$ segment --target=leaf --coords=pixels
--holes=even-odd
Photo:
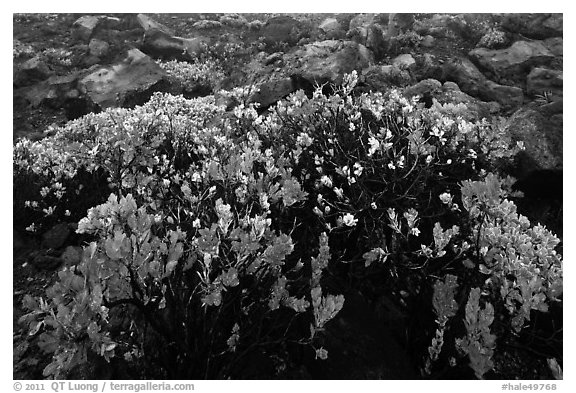
[[[31,336],[33,336],[37,334],[40,329],[44,324],[44,321],[40,321],[35,324],[31,324],[30,327],[30,329],[28,333]]]
[[[238,285],[239,285],[238,272],[236,268],[231,268],[226,272],[221,274],[220,277],[224,285],[230,287],[234,287]]]

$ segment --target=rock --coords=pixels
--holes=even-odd
[[[345,37],[345,32],[342,27],[340,23],[337,19],[333,18],[327,18],[319,25],[319,29],[323,31],[328,39],[336,39]]]
[[[133,49],[128,52],[127,56],[121,63],[95,70],[81,79],[78,84],[80,92],[101,108],[128,105],[135,102],[142,101],[145,97],[149,97],[165,79],[166,73],[154,60],[137,49]]]
[[[412,70],[416,67],[416,62],[414,58],[413,58],[411,54],[401,54],[393,59],[391,64],[396,66],[402,70]]]
[[[105,57],[108,53],[109,48],[109,44],[107,42],[97,39],[93,38],[92,40],[91,38],[89,45],[88,44],[89,50],[89,54],[94,57],[101,58]]]
[[[182,61],[191,61],[197,58],[205,49],[209,42],[207,38],[202,37],[188,38],[184,38],[170,35],[163,31],[155,29],[152,29],[145,33],[142,48],[143,52],[155,58],[159,58],[176,59]]]
[[[535,67],[530,73],[527,78],[526,88],[529,95],[541,95],[545,93],[552,93],[550,99],[555,100],[562,99],[563,95],[563,72],[559,70],[550,70],[550,69]]]
[[[443,70],[444,66],[442,60],[437,58],[433,55],[428,53],[424,53],[423,55],[418,55],[415,57],[416,63],[415,69],[411,72],[416,80],[430,79],[436,79],[440,80],[443,76]]]
[[[545,104],[537,108],[539,112],[543,114],[545,116],[550,116],[551,118],[555,115],[564,113],[563,112],[563,99],[559,99],[555,101],[550,102],[552,103]]]
[[[290,45],[295,45],[300,40],[302,32],[300,31],[302,27],[302,23],[291,16],[283,15],[279,16],[276,16],[269,19],[260,30],[262,36],[266,45],[277,45],[283,43]]]
[[[470,60],[463,58],[455,58],[446,63],[445,62],[443,79],[450,81],[456,82],[462,91],[474,97],[476,97],[484,101],[496,101],[505,108],[516,108],[523,104],[523,90],[517,87],[500,85],[486,78]]]
[[[392,37],[412,29],[415,21],[414,14],[410,13],[392,13],[388,15],[387,22],[387,33],[389,37]]]
[[[212,20],[202,20],[195,22],[193,25],[194,28],[203,30],[202,29],[206,30],[220,28],[222,27],[222,23],[218,21]]]
[[[367,48],[354,42],[346,41],[327,40],[306,45],[290,55],[291,62],[298,64],[292,72],[293,75],[298,75],[313,84],[317,83],[321,84],[327,82],[338,84],[342,83],[344,74],[349,73],[354,70],[360,71],[373,63],[373,56]]]
[[[41,105],[45,105],[54,109],[60,109],[68,96],[68,92],[75,88],[79,73],[75,72],[65,76],[51,76],[46,80],[35,85],[19,89],[16,94],[21,96],[26,100],[34,107],[38,107]]]
[[[455,105],[462,104],[466,106],[467,110],[463,112],[465,119],[469,121],[479,120],[483,118],[488,118],[500,110],[500,105],[495,102],[491,102],[487,103],[479,100],[461,91],[457,84],[453,82],[445,82],[444,84],[434,79],[425,79],[409,87],[404,90],[404,95],[409,98],[417,95],[421,97],[421,102],[425,102],[427,107],[431,107],[435,99],[440,104],[451,104]]]
[[[370,13],[362,13],[355,16],[350,20],[349,27],[349,31],[356,29],[360,27],[365,27],[371,24],[373,24],[376,14]]]
[[[259,91],[251,95],[249,101],[259,103],[261,108],[266,108],[280,100],[296,90],[291,78],[286,78],[270,80],[259,85],[258,86]]]
[[[146,15],[142,14],[138,14],[136,17],[138,24],[143,28],[145,33],[149,33],[150,31],[157,30],[162,32],[168,35],[172,36],[176,33],[171,29],[155,21],[151,18]]]
[[[549,38],[543,41],[542,42],[545,47],[555,56],[563,56],[563,38],[561,37],[552,37],[554,38]]]
[[[435,39],[434,37],[430,35],[425,35],[420,43],[421,46],[425,48],[429,48],[433,47],[435,43]]]
[[[82,247],[74,246],[69,246],[65,248],[65,249],[60,258],[62,259],[63,264],[67,267],[75,266],[80,263],[82,259],[83,251]]]
[[[71,233],[68,223],[60,223],[55,225],[42,235],[42,241],[41,246],[45,248],[58,249],[64,245]]]
[[[269,65],[273,64],[277,62],[281,62],[283,58],[284,53],[282,52],[276,52],[272,54],[271,54],[264,59],[263,64],[265,65]]]
[[[394,65],[373,65],[363,71],[362,78],[369,90],[384,92],[393,87],[404,87],[412,82],[411,76],[406,70],[402,70]]]
[[[516,13],[505,15],[505,16],[502,22],[502,27],[510,32],[517,33],[529,38],[542,39],[553,37],[561,37],[563,34],[563,14],[544,14]]]
[[[372,51],[377,59],[383,58],[387,50],[388,44],[385,37],[385,28],[380,24],[375,22],[376,16],[375,14],[359,14],[350,21],[350,27],[346,35],[346,37],[355,42],[364,46]]]
[[[527,108],[522,108],[518,110],[507,120],[505,128],[515,141],[523,141],[525,148],[518,156],[518,170],[521,175],[528,173],[534,170],[556,170],[562,168],[562,128],[551,125],[544,116],[535,110]]]
[[[15,66],[16,70],[14,77],[13,84],[17,87],[24,86],[28,86],[36,82],[44,80],[48,78],[52,73],[52,71],[45,62],[41,60],[39,56],[36,56],[26,61],[19,66]]]
[[[469,56],[482,67],[486,68],[498,78],[502,78],[517,79],[528,73],[532,67],[550,64],[554,59],[554,54],[548,50],[544,44],[540,41],[517,41],[507,49],[491,50],[480,47],[469,52]]]
[[[407,87],[404,91],[404,95],[409,98],[410,98],[416,95],[421,96],[428,95],[435,96],[439,94],[442,90],[442,83],[437,80],[433,79],[426,79],[421,81],[411,86]]]
[[[434,14],[431,18],[415,21],[412,27],[415,32],[423,36],[428,35],[438,38],[448,38],[455,35],[462,36],[466,36],[469,30],[468,25],[465,19],[462,15]]]
[[[51,255],[45,252],[39,251],[31,253],[29,257],[29,261],[32,265],[38,269],[43,270],[54,270],[58,268],[63,262],[63,261],[60,257]]]
[[[101,18],[97,16],[82,16],[73,23],[73,37],[84,41],[88,41],[92,36]]]
[[[497,83],[487,79],[485,84],[486,92],[487,96],[490,101],[495,101],[499,103],[506,108],[515,108],[519,107],[523,104],[524,100],[524,95],[522,89],[517,87],[497,84]]]

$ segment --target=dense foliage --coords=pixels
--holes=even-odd
[[[20,319],[29,326],[41,349],[54,356],[44,374],[60,379],[94,355],[146,365],[145,375],[180,378],[240,378],[241,361],[257,350],[288,362],[299,355],[327,359],[331,348],[323,348],[325,329],[346,303],[343,294],[349,286],[373,297],[385,295],[424,322],[426,344],[415,347],[417,365],[427,377],[446,365],[469,364],[479,379],[495,368],[492,358],[500,350],[499,341],[521,333],[535,312],[546,312],[551,303],[562,301],[562,259],[555,249],[560,240],[540,225],[532,226],[507,198],[511,180],[496,176],[498,169],[522,147],[508,139],[497,119],[472,121],[464,105],[423,105],[396,92],[355,94],[355,72],[329,97],[319,87],[310,98],[299,90],[262,115],[246,99],[247,91],[220,92],[240,103],[230,113],[211,96],[191,100],[158,93],[146,104],[132,109],[111,109],[74,120],[40,142],[20,141],[14,148],[14,184],[26,184],[27,179],[44,182],[36,190],[24,189],[15,200],[15,209],[25,209],[28,230],[39,230],[56,221],[79,218],[78,231],[87,241],[80,265],[60,271],[60,281],[47,291],[47,299],[26,297],[24,306],[31,312]]]

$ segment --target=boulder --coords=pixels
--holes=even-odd
[[[505,49],[493,50],[482,48],[475,49],[469,52],[469,55],[477,64],[493,73],[497,78],[520,79],[529,72],[532,67],[550,64],[554,59],[554,54],[546,48],[543,42],[539,41],[517,41],[511,46]]]
[[[83,251],[82,247],[74,246],[67,246],[64,251],[60,257],[64,265],[67,267],[75,266],[80,263],[82,259]]]
[[[410,13],[392,13],[388,15],[387,22],[387,35],[392,37],[409,30],[413,27],[415,21],[414,14]]]
[[[97,69],[82,78],[78,84],[80,92],[101,108],[128,105],[150,96],[165,79],[166,73],[154,60],[137,49],[132,49],[128,53],[126,58],[120,63],[110,66]]]
[[[526,88],[528,95],[541,95],[545,93],[552,93],[550,98],[555,101],[563,98],[563,72],[559,70],[550,70],[550,69],[535,67],[530,73],[527,78]]]
[[[423,36],[429,35],[438,38],[448,38],[455,35],[465,36],[469,30],[468,25],[465,19],[462,15],[435,14],[430,18],[421,20],[417,20],[413,23],[412,27],[415,32]]]
[[[517,13],[505,15],[502,21],[502,27],[507,30],[513,33],[517,33],[529,38],[542,39],[553,37],[561,37],[563,34],[563,14],[558,14],[542,13],[538,14],[530,13]]]
[[[555,56],[563,56],[563,38],[561,37],[552,37],[554,38],[549,38],[542,41],[543,45]]]
[[[369,25],[374,23],[374,21],[376,14],[370,13],[362,13],[355,16],[350,20],[349,27],[349,31],[353,30],[360,27],[365,27]]]
[[[58,249],[63,246],[68,239],[71,234],[70,226],[66,223],[59,223],[52,227],[42,235],[42,241],[41,246],[44,248],[54,249]]]
[[[346,35],[347,38],[359,44],[363,45],[374,53],[377,59],[382,58],[386,53],[388,45],[385,35],[386,28],[380,24],[375,22],[375,14],[360,14],[351,20],[349,29]]]
[[[274,79],[258,84],[258,91],[251,95],[248,101],[252,102],[259,103],[261,108],[266,108],[280,100],[296,90],[296,89],[291,78],[285,77],[286,78]]]
[[[342,27],[339,21],[335,18],[327,18],[319,25],[319,29],[325,34],[328,39],[336,39],[345,37],[345,32]]]
[[[83,16],[76,20],[73,24],[73,28],[72,35],[76,38],[84,41],[88,41],[92,36],[101,18],[97,16],[91,16]]]
[[[30,254],[28,261],[36,268],[40,270],[54,270],[58,268],[63,262],[62,258],[50,254],[46,252],[40,251],[35,251]]]
[[[354,70],[360,71],[373,63],[373,57],[371,53],[365,46],[349,41],[326,40],[305,45],[304,48],[297,50],[290,55],[291,63],[295,65],[291,72],[303,78],[313,84],[317,83],[321,84],[327,82],[338,84],[342,83],[344,74],[349,73]]]
[[[72,36],[76,39],[87,42],[100,31],[106,29],[117,29],[121,27],[122,21],[116,17],[86,15],[88,16],[83,16],[76,20],[73,24]]]
[[[301,39],[301,33],[302,23],[291,16],[285,15],[276,16],[269,19],[260,30],[261,35],[264,39],[264,43],[268,45],[277,45],[283,43],[290,45],[294,45]]]
[[[404,95],[409,98],[417,95],[421,97],[421,101],[425,103],[427,107],[432,105],[435,101],[442,105],[447,104],[451,104],[455,105],[462,104],[466,106],[467,110],[462,112],[466,120],[470,121],[479,120],[483,118],[488,118],[500,110],[500,105],[495,102],[483,102],[461,91],[457,84],[453,82],[446,82],[443,84],[437,80],[433,79],[426,79],[404,89]]]
[[[101,58],[105,57],[108,53],[109,49],[109,45],[107,42],[97,39],[93,38],[92,40],[91,38],[89,45],[88,44],[89,50],[89,55],[94,57]]]
[[[267,66],[278,62],[282,62],[284,53],[282,52],[275,52],[265,57],[263,61],[263,64]]]
[[[426,79],[420,81],[417,83],[404,89],[404,95],[409,98],[410,98],[416,95],[423,97],[424,95],[436,96],[441,93],[442,89],[442,83],[435,79]]]
[[[516,87],[500,85],[486,78],[470,60],[463,58],[454,58],[444,64],[444,72],[443,79],[450,81],[456,82],[462,91],[474,97],[476,97],[484,101],[495,101],[502,105],[505,109],[516,108],[522,105],[524,97],[522,89]]]
[[[24,86],[28,86],[37,82],[47,79],[52,73],[51,69],[48,66],[40,57],[36,56],[15,67],[15,71],[13,83],[16,87]]]
[[[505,129],[515,141],[522,141],[526,149],[518,155],[518,171],[520,175],[528,173],[535,170],[556,170],[562,168],[562,128],[550,123],[547,118],[534,109],[522,108],[518,110],[507,120]]]
[[[412,72],[416,80],[430,79],[436,79],[440,80],[443,76],[444,63],[442,59],[439,59],[435,56],[429,53],[425,53],[422,55],[416,55],[415,59],[417,64]]]
[[[435,39],[434,37],[430,35],[425,35],[420,43],[421,46],[425,48],[431,48],[433,47],[435,43]]]
[[[62,107],[65,101],[74,95],[73,91],[75,90],[79,73],[75,72],[68,75],[62,76],[51,76],[46,80],[35,85],[19,89],[16,94],[21,96],[34,107],[45,105],[57,109]]]
[[[413,81],[408,71],[400,69],[400,68],[394,65],[372,65],[363,71],[362,79],[368,90],[384,92],[393,87],[403,87],[408,85]]]
[[[138,23],[144,30],[145,34],[153,30],[157,30],[171,36],[175,34],[174,30],[171,29],[162,24],[158,23],[148,16],[144,14],[138,14],[136,17]]]
[[[190,61],[196,59],[205,49],[209,43],[208,39],[203,37],[187,38],[173,36],[161,30],[153,29],[145,33],[142,47],[142,51],[155,58],[176,59],[182,61]]]
[[[413,58],[411,54],[401,54],[393,59],[392,61],[392,65],[394,65],[403,70],[409,70],[409,71],[413,70],[416,66],[416,62],[414,58]]]

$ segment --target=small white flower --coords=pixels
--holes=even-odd
[[[329,214],[331,210],[330,206],[326,206],[324,210],[325,214]]]
[[[368,151],[368,156],[372,156],[380,147],[380,143],[375,137],[371,136],[368,141],[370,145],[370,147]]]
[[[428,155],[426,158],[426,164],[430,164],[432,162],[433,158],[431,155]]]
[[[345,225],[350,227],[355,226],[358,221],[358,219],[355,219],[353,214],[347,213],[342,217],[342,221]]]
[[[70,216],[71,214],[72,213],[68,210],[65,211],[65,216]]]
[[[354,174],[359,177],[360,177],[362,173],[364,168],[357,162],[353,165],[354,169]]]
[[[323,348],[321,348],[316,350],[316,359],[326,360],[328,356],[328,351]]]
[[[372,202],[371,204],[371,208],[375,210],[377,209],[377,206],[375,202]]]
[[[391,162],[388,163],[388,168],[392,170],[396,169],[396,166]]]
[[[413,228],[410,230],[410,234],[415,236],[419,236],[420,232],[421,231],[417,228]]]
[[[439,197],[443,204],[451,204],[452,202],[452,198],[453,198],[450,193],[446,192],[441,194],[440,195]]]
[[[449,158],[446,162],[447,164],[451,164],[452,162],[451,158],[450,160]]]
[[[325,175],[323,175],[320,180],[320,181],[324,186],[328,187],[332,187],[332,181],[329,176]]]
[[[334,187],[333,190],[337,196],[338,198],[342,198],[343,196],[343,190],[342,188]]]
[[[193,221],[193,227],[196,228],[200,228],[200,220],[201,219],[197,218]]]

